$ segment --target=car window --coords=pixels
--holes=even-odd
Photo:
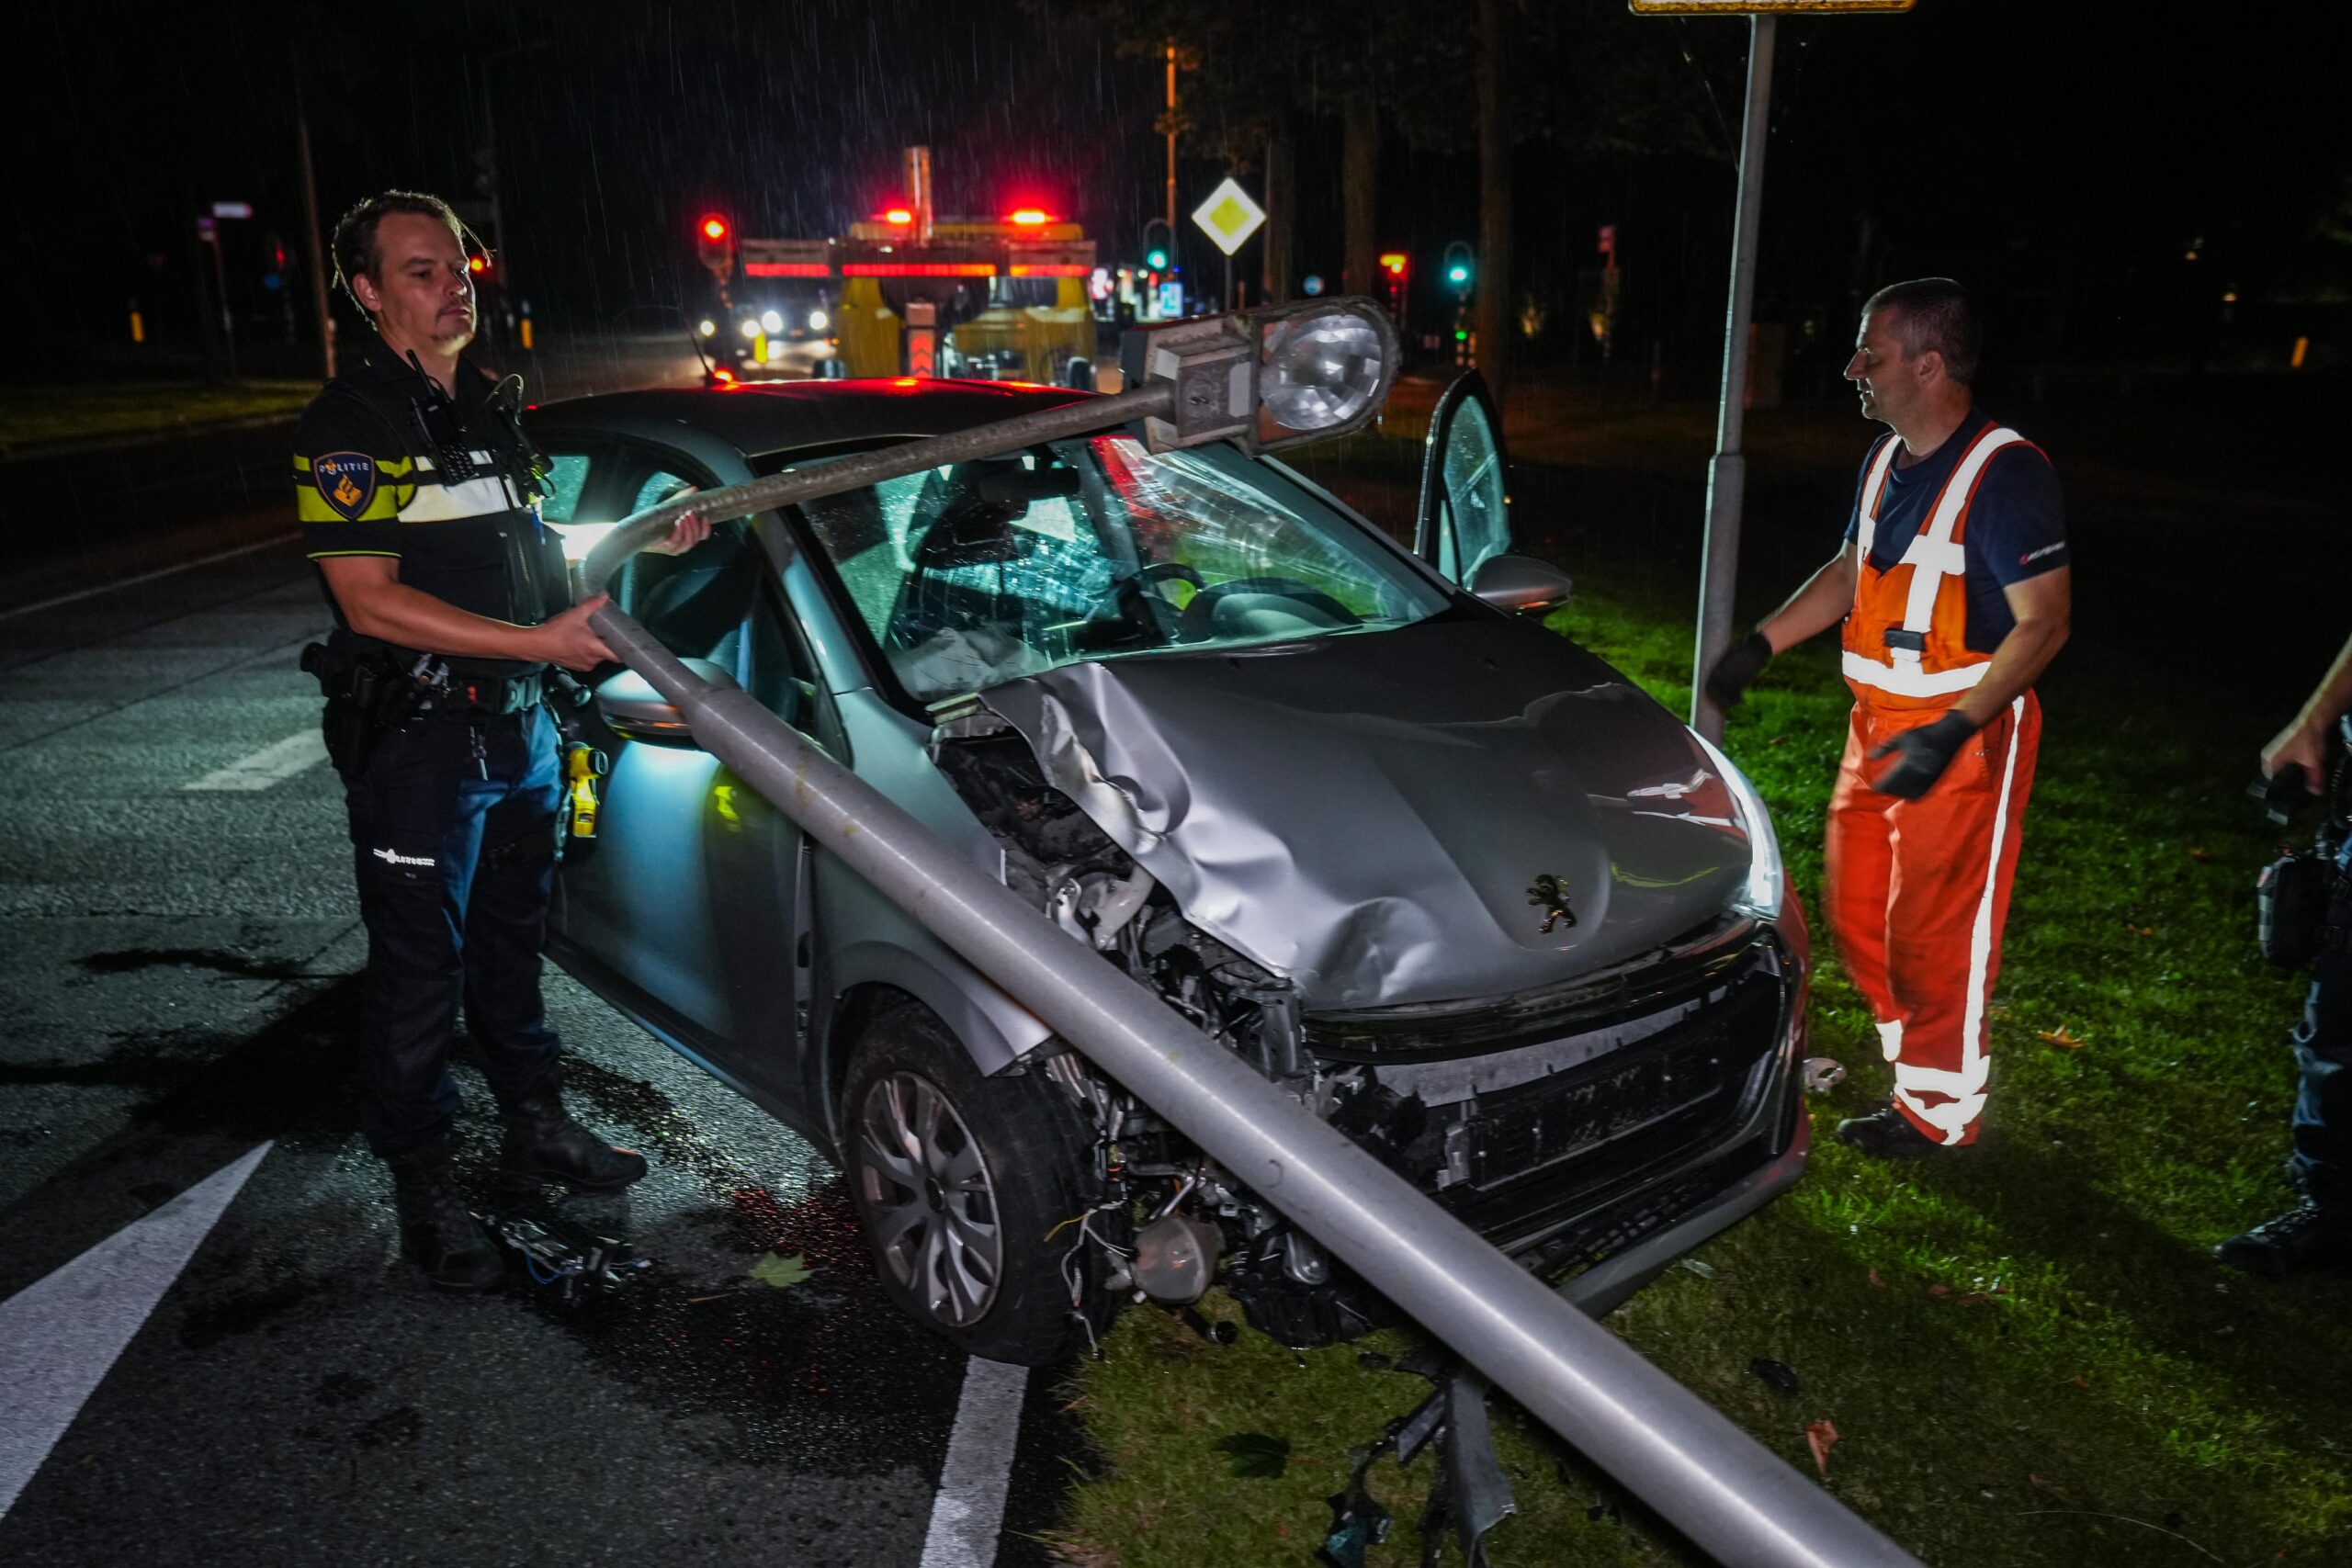
[[[589,471],[590,457],[586,452],[550,452],[545,481],[548,491],[541,502],[541,516],[545,522],[568,525],[573,521]]]
[[[1486,560],[1510,548],[1506,476],[1484,403],[1473,397],[1459,407],[1448,430],[1441,473],[1447,525],[1441,532],[1441,571],[1454,581],[1466,582]]]
[[[623,512],[624,518],[686,494],[698,488],[695,481],[684,476],[657,468],[646,476],[636,487],[635,498]]]
[[[707,541],[681,557],[639,553],[614,576],[610,588],[616,604],[641,623],[668,650],[679,656],[710,660],[733,671],[740,661],[743,624],[752,604],[762,563],[747,518],[716,522]]]
[[[803,513],[864,626],[910,697],[930,702],[1078,660],[1248,644],[1384,629],[1422,620],[1446,607],[1446,596],[1351,523],[1276,470],[1221,446],[1156,455],[1125,434],[1084,438],[937,469],[808,504]]]

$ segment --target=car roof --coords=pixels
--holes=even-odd
[[[811,446],[891,437],[917,437],[950,433],[985,423],[1057,407],[1097,394],[1030,383],[903,378],[741,383],[731,387],[650,389],[588,396],[537,406],[529,421],[538,430],[594,431],[612,425],[682,424],[711,434],[750,458]]]

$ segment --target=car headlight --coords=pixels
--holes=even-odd
[[[769,333],[781,333],[784,323],[782,315],[777,310],[770,310],[763,312],[760,318],[761,326]]]
[[[1785,889],[1785,870],[1770,814],[1750,781],[1716,746],[1692,733],[1726,784],[1748,835],[1752,856],[1747,879],[1735,907],[1768,922],[1779,919]]]
[[[755,318],[746,318],[740,324],[741,334],[747,339],[755,339],[762,335],[763,328],[761,321]]]
[[[810,311],[808,317],[808,329],[812,332],[824,332],[830,324],[829,313],[821,309],[815,309]]]
[[[706,318],[698,321],[698,332],[700,336],[707,338],[714,336],[718,330],[717,323],[712,320]]]

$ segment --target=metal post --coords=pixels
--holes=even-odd
[[[299,85],[301,76],[298,59],[296,99],[299,173],[300,179],[308,283],[319,336],[322,379],[334,379],[335,373],[334,328],[330,308],[328,279],[322,261],[322,231],[306,108]]]
[[[1764,1568],[1916,1568],[1916,1560],[1366,1153],[992,877],[959,860],[913,818],[745,694],[705,683],[629,616],[608,604],[590,616],[590,627],[684,716],[695,741],[785,813],[816,844],[888,897],[1424,1325],[1722,1562]],[[624,559],[688,507],[728,515],[858,489],[877,479],[1173,409],[1173,386],[1159,381],[1140,389],[673,502],[624,521],[582,567],[588,587],[599,589]]]
[[[1177,123],[1178,97],[1177,80],[1178,60],[1176,46],[1171,39],[1166,47],[1166,153],[1165,204],[1170,250],[1170,265],[1174,263],[1174,240],[1177,218]]]
[[[1724,716],[1704,695],[1705,674],[1731,643],[1746,466],[1742,443],[1755,268],[1769,114],[1776,16],[1753,14],[1745,119],[1737,186],[1737,203],[1716,456],[1711,461],[1691,709],[1691,727],[1713,741],[1722,739]]]

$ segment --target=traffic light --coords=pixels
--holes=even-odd
[[[1471,291],[1475,279],[1475,257],[1469,246],[1461,241],[1448,244],[1442,264],[1444,280],[1464,299]]]
[[[731,224],[723,217],[715,213],[704,216],[697,223],[695,231],[699,258],[702,264],[723,282],[734,271],[735,245]]]
[[[1147,223],[1144,232],[1144,264],[1148,271],[1158,273],[1167,273],[1172,260],[1172,243],[1168,226],[1164,220],[1153,219]]]

